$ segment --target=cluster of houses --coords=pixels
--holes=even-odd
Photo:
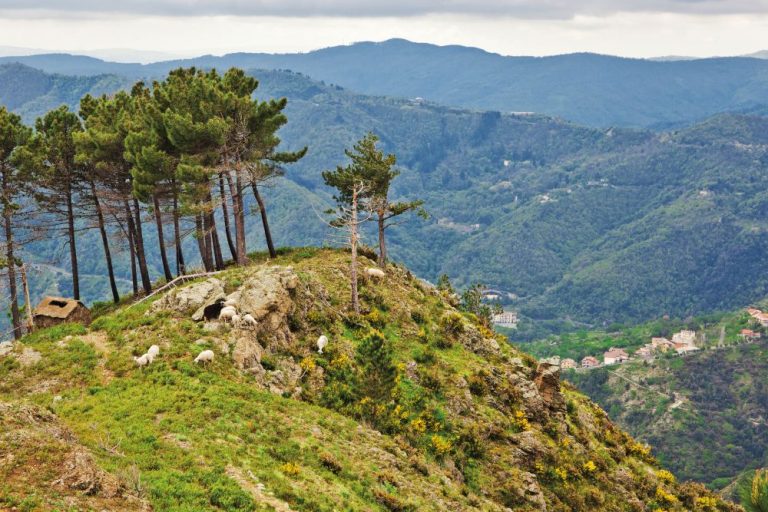
[[[505,311],[498,314],[493,315],[493,323],[498,326],[502,327],[511,328],[517,328],[518,317],[516,312],[510,311]]]
[[[683,330],[672,335],[672,340],[662,337],[653,337],[651,342],[638,349],[634,355],[637,359],[646,360],[652,360],[657,354],[672,351],[677,354],[681,355],[700,350],[695,344],[696,335],[695,331]],[[585,356],[580,363],[570,358],[566,358],[559,361],[561,369],[590,368],[619,364],[632,359],[626,349],[612,347],[603,353],[602,362],[594,356]]]

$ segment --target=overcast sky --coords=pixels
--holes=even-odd
[[[218,54],[235,51],[294,52],[365,40],[379,41],[396,36],[422,42],[476,46],[506,55],[547,55],[580,51],[642,57],[669,55],[705,56],[745,54],[768,48],[768,0],[410,0],[89,0],[0,0],[0,45],[62,51],[126,48],[155,52],[142,56],[144,61],[174,55]],[[133,54],[111,50],[100,55],[132,60]]]

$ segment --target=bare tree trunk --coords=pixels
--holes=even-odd
[[[133,220],[133,216],[127,200],[124,200],[124,205],[126,217],[128,234],[129,249],[131,264],[131,269],[132,285],[134,297],[138,296],[138,284],[136,262],[135,237],[135,228]]]
[[[350,273],[351,287],[351,297],[353,310],[356,314],[360,314],[357,280],[357,264],[358,220],[357,212],[358,202],[358,189],[353,187],[351,216],[350,225],[350,235],[351,257]]]
[[[21,338],[22,334],[22,330],[21,317],[18,302],[15,265],[13,229],[12,228],[12,211],[10,205],[6,205],[3,210],[6,244],[6,256],[8,272],[8,278],[10,294],[10,304],[12,321],[13,333],[15,339]]]
[[[380,208],[377,213],[378,217],[377,221],[378,227],[379,252],[378,263],[379,267],[385,268],[387,259],[386,245],[385,238],[385,211]]]
[[[207,233],[205,232],[203,220],[204,217],[204,213],[197,213],[195,216],[196,236],[201,257],[201,258],[205,271],[208,272],[212,270],[211,259],[210,259],[207,241]]]
[[[133,200],[136,218],[135,220],[136,234],[135,239],[137,256],[142,283],[143,288],[146,295],[152,292],[151,283],[148,272],[143,237],[140,206],[138,201],[135,197]]]
[[[222,253],[215,221],[215,210],[211,192],[209,189],[207,196],[207,200],[211,210],[207,213],[208,219],[208,226],[211,238],[211,244],[213,251],[216,268],[216,270],[223,270],[224,266]]]
[[[93,197],[97,215],[98,223],[104,249],[109,279],[114,303],[119,303],[119,294],[116,283],[111,255],[108,238],[103,213],[100,202],[97,195],[95,184],[92,180],[90,183],[91,191]]]
[[[164,273],[166,281],[171,281],[173,278],[166,253],[166,248],[164,238],[162,216],[159,199],[156,194],[153,194],[153,203],[154,215],[156,223],[158,236],[158,241]]]
[[[268,222],[266,210],[264,202],[260,194],[257,186],[254,181],[251,185],[258,205],[263,226],[266,241],[270,256],[273,259],[277,257],[276,251],[273,242]]]
[[[174,190],[173,195],[173,212],[174,234],[176,249],[176,263],[177,275],[183,275],[186,271],[181,238],[178,205],[178,198],[175,181],[172,185]]]
[[[74,222],[73,203],[71,184],[68,180],[66,190],[67,217],[71,267],[73,290],[73,299],[80,300],[79,277],[79,271],[77,253]]]
[[[239,263],[238,261],[236,248],[233,242],[230,229],[229,211],[227,197],[224,182],[223,172],[219,172],[219,188],[221,200],[223,215],[226,239],[233,260]]]
[[[234,181],[232,177],[228,172],[227,179],[233,203],[233,212],[235,223],[235,235],[236,261],[238,265],[245,265],[247,262],[247,253],[245,237],[245,229],[244,225],[245,221],[244,203],[242,195],[243,190],[241,177],[238,172]]]

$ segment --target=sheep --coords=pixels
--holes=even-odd
[[[248,327],[255,328],[258,324],[254,317],[249,313],[246,313],[242,318],[242,324],[246,327]]]
[[[318,352],[319,354],[323,354],[323,349],[327,346],[328,342],[328,338],[324,335],[322,335],[318,338],[317,342]]]
[[[203,350],[194,360],[195,363],[207,363],[213,361],[215,355],[212,350]]]
[[[370,268],[366,268],[366,274],[370,277],[378,278],[382,278],[385,277],[385,272],[382,270],[378,268],[368,267]]]
[[[160,352],[160,349],[158,345],[153,345],[148,349],[147,354],[151,354],[153,358],[158,356]]]
[[[227,321],[231,321],[232,317],[237,314],[237,310],[232,306],[226,306],[221,309],[219,316],[219,320]]]
[[[146,357],[148,361],[148,365],[149,364],[153,363],[155,356],[154,352],[147,352],[141,357]]]
[[[151,362],[147,354],[145,354],[139,357],[134,356],[133,358],[136,364],[141,368],[148,365]]]
[[[236,314],[231,317],[231,322],[234,327],[240,327],[243,321],[243,318],[238,314]]]

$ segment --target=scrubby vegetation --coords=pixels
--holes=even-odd
[[[697,343],[704,350],[684,357],[662,356],[651,362],[636,361],[617,366],[587,371],[568,372],[565,377],[602,406],[616,422],[635,436],[651,444],[660,460],[682,478],[705,482],[716,488],[724,487],[743,471],[764,466],[768,451],[768,434],[764,420],[768,415],[766,380],[768,376],[768,345],[765,330],[743,311],[682,321],[664,320],[629,328],[613,333],[593,332],[562,336],[531,344],[530,348],[541,358],[551,353],[573,358],[588,354],[599,355],[609,346],[623,346],[631,349],[649,341],[651,336],[667,336],[683,328],[697,331]],[[739,335],[740,330],[746,328],[762,333],[763,339],[751,344]]]
[[[383,282],[360,278],[361,315],[348,312],[347,252],[308,249],[282,252],[274,262],[229,270],[219,276],[229,293],[256,276],[270,276],[270,268],[297,278],[283,319],[289,330],[279,327],[250,334],[224,328],[216,331],[151,301],[105,313],[87,329],[74,325],[39,331],[24,338],[11,355],[0,359],[0,403],[51,411],[51,418],[73,433],[64,443],[78,443],[115,482],[115,496],[139,507],[144,502],[159,510],[503,510],[587,510],[736,510],[698,486],[680,483],[659,467],[647,448],[614,426],[602,410],[537,362],[484,331],[473,315],[458,313],[438,291],[420,283],[404,268],[389,265]],[[59,499],[28,481],[22,459],[0,458],[0,505],[9,507],[28,499],[38,499],[27,510],[50,510]],[[253,335],[264,352],[243,371],[238,364],[239,339]],[[161,357],[144,370],[136,367],[131,358],[151,344],[161,345]],[[207,368],[191,363],[195,354],[206,347],[217,351],[216,360]],[[87,496],[63,483],[52,484],[84,507]],[[16,457],[26,438],[14,424],[4,431],[22,442],[10,452]],[[60,457],[54,452],[38,467],[47,472],[60,465]],[[321,355],[313,345],[321,331],[331,340]],[[450,334],[452,343],[439,341]]]

